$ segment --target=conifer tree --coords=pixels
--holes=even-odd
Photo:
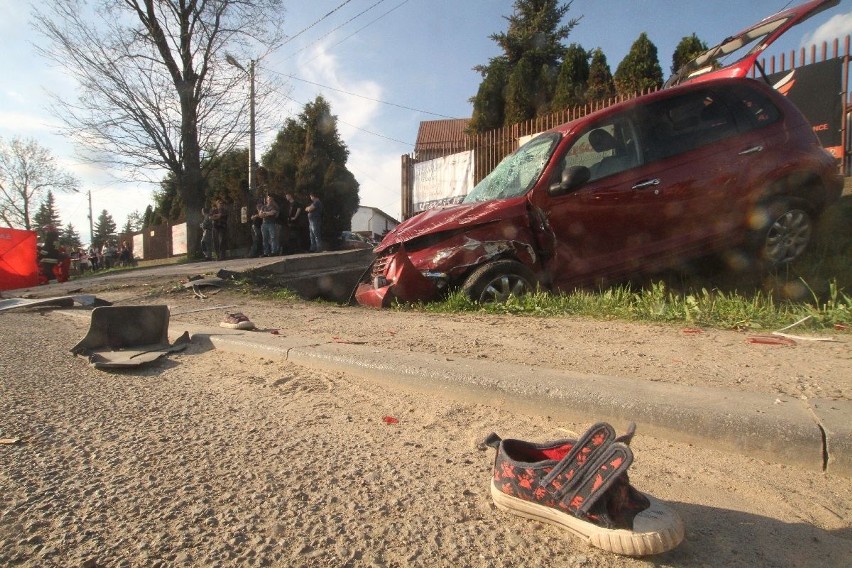
[[[685,64],[704,51],[708,49],[707,44],[700,40],[694,32],[692,35],[683,37],[677,46],[673,54],[672,59],[671,73],[674,74]]]
[[[619,95],[628,96],[650,89],[662,87],[662,71],[659,64],[657,48],[650,40],[644,31],[632,45],[629,52],[619,65],[613,77],[616,89]]]
[[[66,247],[68,252],[74,251],[82,247],[82,241],[80,236],[71,223],[68,223],[62,230],[60,234],[59,241],[60,245]]]
[[[573,18],[563,25],[562,20],[572,3],[562,3],[557,0],[515,0],[513,7],[513,14],[505,19],[509,22],[508,31],[489,36],[500,46],[503,53],[497,58],[492,59],[487,67],[474,68],[483,74],[483,82],[473,100],[474,106],[471,130],[480,132],[494,127],[494,118],[503,115],[503,125],[510,125],[550,111],[558,71],[565,48],[562,42],[579,21]],[[501,110],[498,94],[503,94]]]
[[[341,231],[351,229],[351,219],[359,205],[359,185],[353,174],[346,168],[349,152],[337,129],[337,117],[331,113],[330,105],[322,96],[318,96],[312,103],[308,103],[296,119],[288,119],[269,150],[262,156],[262,163],[267,173],[271,191],[281,194],[290,190],[304,201],[310,193],[315,193],[323,203],[323,214],[322,229],[324,242],[331,245],[337,242]]]
[[[44,239],[45,235],[44,227],[48,226],[52,226],[61,231],[62,223],[58,211],[56,210],[55,199],[52,191],[48,190],[44,201],[40,204],[39,208],[33,217],[34,228],[37,234],[39,239]]]
[[[92,241],[95,246],[99,247],[103,245],[105,241],[116,235],[117,226],[113,218],[105,208],[99,215],[94,226],[94,234],[92,237]]]
[[[482,74],[483,80],[480,85],[476,96],[470,99],[473,106],[472,117],[468,128],[475,132],[482,132],[501,127],[504,122],[505,92],[508,79],[508,72],[509,68],[508,61],[505,57],[492,58],[488,66],[478,66],[474,68]]]
[[[586,94],[590,74],[589,53],[578,44],[572,43],[566,50],[560,67],[551,108],[555,111],[582,105],[586,102]]]
[[[604,100],[615,96],[616,92],[611,71],[604,53],[600,48],[596,48],[591,55],[588,84],[587,85],[586,98],[588,102]]]

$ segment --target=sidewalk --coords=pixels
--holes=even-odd
[[[526,366],[465,359],[440,359],[424,354],[394,351],[343,343],[320,343],[315,340],[172,323],[170,333],[171,340],[188,330],[194,340],[224,351],[287,361],[314,368],[355,374],[393,386],[425,392],[439,392],[446,397],[571,420],[606,420],[621,423],[635,420],[643,431],[664,438],[755,457],[774,463],[781,463],[852,477],[852,401],[806,400],[709,388],[680,386],[633,379],[628,382],[614,377],[588,375]]]

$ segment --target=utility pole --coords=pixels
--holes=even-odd
[[[89,208],[88,217],[89,223],[90,237],[89,241],[91,246],[93,243],[94,232],[93,231],[93,222],[92,205],[91,190],[88,190],[88,210]]]
[[[226,61],[231,65],[245,72],[249,76],[250,86],[249,94],[250,121],[249,132],[250,136],[249,145],[249,168],[248,177],[249,193],[251,197],[256,197],[256,176],[255,141],[255,60],[250,61],[248,71],[232,56],[226,53]]]
[[[256,197],[257,172],[256,168],[257,166],[255,156],[255,138],[256,134],[255,123],[255,60],[251,60],[249,67],[250,89],[250,135],[249,158],[249,174],[248,178],[249,192],[252,197]]]

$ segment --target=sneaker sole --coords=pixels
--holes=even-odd
[[[232,329],[245,330],[253,329],[256,326],[251,322],[241,322],[234,324],[226,323],[221,321],[220,326],[221,327]]]
[[[625,556],[644,556],[662,553],[674,548],[683,540],[684,532],[683,522],[675,511],[654,497],[646,495],[650,502],[650,507],[637,515],[634,521],[635,531],[620,529],[608,529],[580,519],[568,513],[508,495],[499,490],[491,480],[491,493],[493,501],[499,509],[527,518],[543,522],[566,529],[597,548]]]

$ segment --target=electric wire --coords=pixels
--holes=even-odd
[[[315,26],[341,8],[350,2],[352,0],[346,0],[342,3],[317,20],[283,42],[282,46],[288,43]]]
[[[283,60],[285,61],[291,59],[301,52],[311,47],[341,28],[385,1],[386,0],[379,0],[370,6],[362,11],[318,38],[294,52]]]

